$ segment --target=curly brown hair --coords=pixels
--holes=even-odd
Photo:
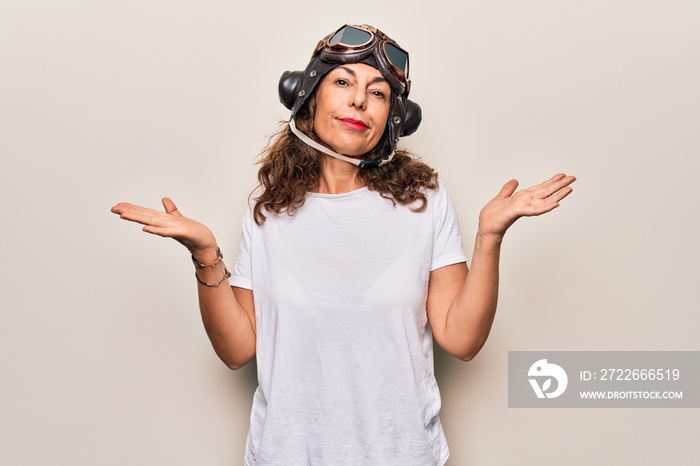
[[[258,178],[259,184],[252,193],[261,193],[256,197],[253,211],[255,222],[261,226],[265,220],[263,210],[278,214],[285,212],[292,216],[305,202],[307,193],[317,191],[319,184],[321,154],[318,151],[308,146],[291,133],[286,122],[282,122],[283,127],[271,136],[267,145],[260,155]],[[397,149],[391,162],[381,167],[365,168],[359,170],[358,177],[369,189],[377,192],[383,197],[395,204],[410,205],[411,210],[418,212],[425,210],[427,203],[426,189],[434,189],[438,188],[437,173],[432,168],[405,150]],[[317,140],[313,131],[313,124],[316,107],[315,95],[312,95],[306,104],[298,113],[295,121],[297,126],[301,131]],[[365,157],[369,160],[379,159],[390,153],[391,147],[385,132],[381,142]]]

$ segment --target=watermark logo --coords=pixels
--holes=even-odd
[[[508,351],[508,407],[548,409],[569,408],[700,408],[700,351]]]
[[[531,366],[528,372],[529,382],[538,398],[555,398],[559,396],[565,391],[568,384],[568,378],[566,373],[563,368],[558,365],[552,363],[548,363],[546,359],[540,359]],[[556,380],[556,387],[553,391],[549,391],[552,387],[552,379]],[[543,380],[541,386],[539,380]]]

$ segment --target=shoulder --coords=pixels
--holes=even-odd
[[[438,177],[437,182],[437,186],[434,188],[430,188],[426,187],[422,188],[425,194],[429,196],[429,197],[444,196],[448,191],[447,187],[442,179]]]
[[[426,196],[428,200],[428,205],[432,204],[436,204],[452,203],[451,197],[448,189],[445,183],[439,178],[437,182],[437,187],[433,188],[423,188],[423,192]]]

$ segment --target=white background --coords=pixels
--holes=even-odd
[[[466,251],[471,251],[479,209],[512,177],[530,186],[560,171],[577,175],[574,192],[558,210],[544,217],[520,220],[508,234],[503,248],[501,302],[492,335],[477,359],[466,364],[438,353],[437,373],[444,400],[442,418],[452,453],[449,466],[639,464],[696,465],[700,460],[697,438],[700,416],[693,409],[508,409],[507,404],[507,351],[512,350],[698,350],[698,198],[695,188],[700,156],[700,3],[693,0],[588,0],[404,1],[335,3],[308,0],[272,2],[128,0],[120,2],[15,0],[0,4],[0,193],[2,201],[0,300],[0,464],[9,465],[233,465],[241,462],[255,375],[253,365],[233,373],[217,360],[199,321],[193,272],[186,250],[173,241],[147,235],[108,212],[114,203],[125,201],[157,207],[162,196],[171,196],[184,213],[211,226],[230,264],[236,259],[243,206],[255,180],[255,156],[288,113],[277,99],[277,82],[282,71],[303,69],[317,40],[346,22],[374,24],[411,52],[413,99],[423,107],[424,120],[418,132],[402,143],[436,168],[449,187],[460,215]]]

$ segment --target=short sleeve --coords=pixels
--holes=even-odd
[[[242,233],[239,254],[235,266],[233,275],[229,280],[230,285],[251,290],[253,289],[252,284],[251,251],[251,241],[253,222],[252,208],[249,205],[243,218]]]
[[[453,264],[468,261],[462,247],[459,224],[454,205],[446,188],[441,181],[439,187],[434,193],[433,197],[428,201],[433,203],[432,207],[434,226],[434,234],[433,251],[430,270],[432,271],[445,266]]]

